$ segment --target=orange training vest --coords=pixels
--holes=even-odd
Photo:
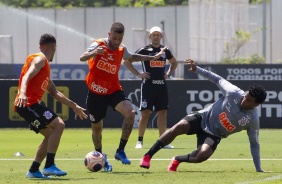
[[[96,94],[103,95],[108,95],[113,93],[119,90],[122,90],[118,76],[118,72],[121,64],[124,52],[124,48],[121,44],[118,49],[116,49],[113,51],[109,49],[106,43],[103,39],[94,40],[101,46],[103,45],[107,47],[105,53],[104,51],[104,55],[96,55],[95,59],[94,57],[93,57],[88,60],[89,72],[86,77],[86,83],[90,91],[91,91]]]
[[[22,81],[23,76],[25,75],[29,68],[31,63],[32,62],[34,58],[39,56],[45,59],[45,65],[34,77],[29,80],[27,88],[26,95],[28,99],[28,102],[26,106],[29,106],[35,103],[36,103],[40,102],[42,97],[44,93],[47,88],[49,82],[50,76],[50,69],[49,62],[43,53],[39,52],[41,53],[38,53],[32,54],[28,56],[24,65],[22,69],[19,81],[18,89],[18,93],[15,99],[16,101],[20,94],[20,89]]]

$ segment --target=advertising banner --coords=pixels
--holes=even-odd
[[[168,80],[169,105],[168,116],[168,127],[171,127],[181,119],[188,113],[201,109],[217,100],[217,99],[221,97],[221,93],[217,86],[209,81],[205,80]],[[252,83],[262,84],[267,90],[268,95],[265,103],[258,107],[261,120],[261,128],[282,128],[282,123],[281,119],[282,115],[282,100],[281,81],[250,81],[245,80],[241,81],[235,80],[232,83],[244,90],[247,90]],[[28,127],[27,123],[13,110],[13,104],[15,96],[17,93],[18,80],[0,80],[1,90],[1,100],[0,107],[2,114],[0,117],[0,128],[17,127]],[[88,90],[83,80],[55,80],[54,82],[59,90],[65,95],[83,107],[86,107],[85,103]],[[90,127],[90,123],[89,120],[74,120],[74,115],[73,111],[55,100],[46,92],[42,100],[46,106],[55,111],[65,122],[67,128],[76,127]],[[139,106],[140,102],[140,90],[141,80],[122,80],[121,83],[126,94],[131,101],[136,112],[134,127],[137,127],[140,116]],[[108,108],[107,116],[104,120],[104,127],[119,128],[121,127],[123,120],[122,116],[111,108]],[[148,127],[157,127],[157,117],[155,111],[151,115],[149,122]]]
[[[245,64],[243,65],[198,65],[202,67],[219,75],[228,80],[282,80],[282,65],[276,64],[262,64],[250,65]],[[188,65],[184,65],[184,78],[187,79],[203,79],[201,76],[188,72]]]

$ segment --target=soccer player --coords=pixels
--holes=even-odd
[[[118,73],[122,60],[123,59],[132,61],[141,60],[154,60],[159,58],[164,51],[164,49],[155,55],[153,56],[149,56],[137,54],[132,54],[127,50],[126,46],[122,44],[125,29],[122,23],[118,22],[112,23],[112,25],[107,38],[101,38],[94,41],[80,57],[80,61],[87,61],[88,59],[89,72],[86,78],[86,82],[88,89],[88,93],[86,103],[90,118],[92,130],[92,140],[96,151],[102,152],[102,137],[103,119],[106,115],[107,109],[110,106],[116,111],[120,112],[124,118],[122,126],[122,134],[120,140],[119,146],[115,154],[115,159],[120,160],[124,164],[131,164],[131,161],[127,157],[124,150],[133,127],[135,114],[134,110],[131,103],[125,95],[120,84]],[[112,166],[105,157],[105,162],[104,171],[112,171]]]
[[[234,133],[246,130],[249,138],[251,152],[254,164],[257,172],[262,172],[260,161],[260,147],[258,138],[259,130],[259,121],[258,112],[256,108],[258,106],[265,101],[267,94],[263,87],[255,84],[250,86],[249,90],[245,92],[236,86],[214,73],[206,70],[196,65],[194,61],[190,59],[186,60],[186,62],[190,67],[190,71],[195,72],[201,75],[217,85],[223,94],[223,96],[218,100],[204,109],[190,113],[162,135],[144,156],[140,162],[140,167],[146,168],[150,168],[150,161],[154,154],[156,153],[167,144],[171,142],[179,135],[186,134],[188,135],[197,134],[197,149],[186,155],[178,155],[173,157],[168,167],[168,171],[176,171],[179,164],[183,162],[192,163],[200,163],[207,160],[215,151],[222,138],[225,138]]]
[[[60,141],[65,125],[62,119],[59,117],[51,110],[40,103],[45,90],[47,90],[51,96],[60,102],[72,108],[75,114],[75,120],[78,115],[82,119],[86,119],[87,115],[83,111],[87,110],[82,108],[74,102],[69,99],[56,89],[56,86],[50,78],[50,67],[48,63],[52,61],[56,48],[56,41],[55,37],[49,34],[43,34],[40,39],[39,44],[40,52],[29,55],[22,69],[19,81],[18,92],[15,99],[14,106],[15,111],[28,122],[30,129],[37,133],[43,134],[44,138],[39,146],[33,162],[29,170],[26,174],[26,178],[45,178],[50,175],[63,176],[68,173],[57,168],[54,162],[56,154]],[[41,163],[46,156],[46,162],[42,174],[39,169]]]
[[[143,147],[143,140],[145,131],[147,127],[149,118],[151,113],[153,109],[157,112],[157,123],[160,137],[166,130],[167,126],[168,95],[168,91],[167,88],[166,81],[174,72],[177,67],[177,62],[175,58],[169,49],[166,49],[164,54],[156,61],[152,60],[150,61],[142,61],[143,74],[142,72],[141,74],[133,67],[132,62],[124,61],[124,65],[134,74],[138,77],[142,78],[141,89],[141,95],[140,104],[141,116],[139,121],[138,134],[138,140],[135,147],[138,149]],[[137,50],[136,53],[140,54],[149,55],[154,55],[159,52],[164,46],[160,42],[163,37],[161,28],[155,26],[150,29],[149,40],[150,38],[151,43]],[[170,61],[170,66],[166,72],[165,69],[166,60]],[[168,144],[163,148],[175,148]]]

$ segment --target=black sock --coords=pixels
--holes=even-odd
[[[189,160],[190,154],[186,155],[176,156],[175,159],[180,162],[189,162]]]
[[[56,153],[47,153],[46,161],[45,166],[45,168],[49,168],[50,167],[54,164],[55,154]]]
[[[127,140],[121,139],[120,140],[119,149],[118,147],[117,152],[121,150],[125,150],[124,149],[127,143]]]
[[[159,140],[156,141],[156,142],[145,155],[149,155],[150,157],[151,158],[152,158],[154,154],[160,150],[160,149],[164,147],[164,144]]]
[[[143,142],[143,138],[144,137],[140,136],[138,137],[138,141],[139,141]]]
[[[40,164],[40,163],[33,161],[33,162],[29,170],[29,172],[37,172],[39,170]]]
[[[101,147],[97,149],[95,147],[95,150],[101,153],[102,153],[102,145]]]

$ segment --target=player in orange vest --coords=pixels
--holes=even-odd
[[[66,97],[59,91],[57,89],[50,77],[50,67],[48,63],[52,61],[56,48],[56,41],[55,37],[49,34],[43,34],[40,39],[39,46],[40,44],[40,52],[28,56],[22,69],[19,81],[18,92],[15,99],[14,106],[15,111],[29,123],[30,129],[37,133],[43,134],[44,138],[42,142],[39,146],[33,162],[29,170],[26,174],[26,178],[47,178],[51,175],[58,176],[63,176],[67,174],[67,172],[63,171],[56,167],[55,162],[55,157],[65,125],[62,119],[56,115],[53,111],[41,104],[41,99],[45,91],[47,90],[51,96],[60,102],[72,108],[75,114],[75,119],[78,115],[82,119],[86,119],[87,115],[83,111],[87,110],[81,107]],[[39,169],[41,163],[46,156],[46,161],[42,174]]]
[[[112,24],[112,26],[107,38],[98,39],[93,42],[80,57],[80,61],[87,61],[88,59],[89,72],[85,79],[89,90],[87,97],[87,108],[89,112],[92,130],[92,140],[96,151],[102,152],[102,136],[103,120],[106,115],[107,109],[110,105],[115,110],[119,112],[123,115],[124,119],[122,126],[122,133],[118,149],[115,154],[115,159],[119,160],[124,164],[131,164],[131,161],[127,157],[124,150],[133,127],[135,112],[131,103],[122,90],[118,76],[118,73],[122,60],[136,61],[143,60],[154,60],[160,58],[161,54],[164,52],[165,48],[155,55],[151,56],[130,53],[122,42],[124,34],[124,27],[122,23],[118,22]],[[112,171],[112,165],[107,160],[105,154],[104,154],[106,162],[105,161],[104,171]]]

